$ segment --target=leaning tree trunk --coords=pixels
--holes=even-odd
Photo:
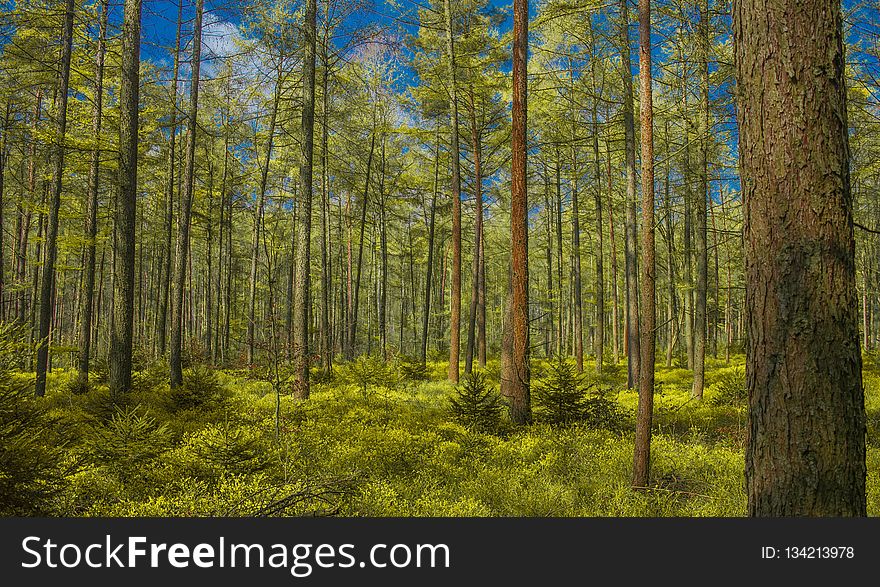
[[[744,232],[746,265],[747,353],[746,374],[750,409],[745,471],[750,516],[866,516],[866,422],[859,341],[845,80],[841,7],[836,0],[781,1],[769,4],[752,0],[736,0],[733,10],[736,70],[739,93],[740,163],[744,201]]]
[[[55,309],[54,299],[55,273],[55,266],[57,255],[57,243],[64,163],[68,95],[73,39],[73,26],[75,6],[73,0],[66,0],[62,40],[62,49],[58,91],[56,133],[53,149],[54,164],[46,243],[46,252],[41,281],[37,346],[35,391],[37,396],[44,396],[49,359],[50,329]]]

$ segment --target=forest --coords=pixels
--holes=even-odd
[[[828,0],[512,0],[6,0],[0,16],[0,513],[9,516],[880,516],[880,195],[880,9],[872,2]]]

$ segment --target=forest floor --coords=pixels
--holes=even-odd
[[[51,373],[45,442],[63,444],[64,480],[52,494],[46,510],[52,515],[170,516],[215,515],[490,516],[741,516],[747,511],[743,471],[747,421],[743,356],[729,362],[707,359],[707,388],[702,402],[689,400],[691,373],[685,369],[658,366],[652,456],[652,488],[635,492],[630,486],[636,392],[626,389],[625,365],[606,365],[602,376],[587,375],[615,405],[621,418],[612,423],[536,424],[518,429],[506,422],[486,433],[463,426],[449,409],[455,387],[445,380],[446,364],[428,363],[427,381],[410,381],[400,375],[400,365],[366,360],[336,368],[331,382],[313,383],[311,398],[305,403],[275,392],[271,384],[246,371],[187,369],[185,389],[171,393],[161,364],[136,373],[134,390],[120,406],[100,384],[86,393],[76,393],[73,371],[57,369]],[[880,364],[866,355],[865,371],[868,417],[868,514],[880,516]],[[499,364],[490,361],[485,373],[497,385]],[[535,360],[533,381],[539,382],[547,363]]]

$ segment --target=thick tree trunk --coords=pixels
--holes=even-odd
[[[508,398],[511,420],[518,424],[531,423],[528,291],[528,223],[527,174],[527,63],[528,7],[527,0],[514,0],[513,49],[513,80],[511,161],[511,253],[508,321],[509,321],[510,342],[504,346],[505,355],[502,382],[502,394]]]
[[[306,5],[304,33],[305,54],[303,64],[303,104],[301,121],[302,139],[302,157],[300,167],[300,178],[301,190],[299,210],[300,221],[296,268],[296,291],[294,313],[294,340],[295,378],[293,390],[294,396],[299,399],[308,399],[310,393],[309,370],[310,359],[309,336],[311,298],[310,275],[312,198],[313,194],[313,162],[315,91],[316,33],[316,0],[308,0]]]
[[[746,374],[750,408],[745,472],[750,516],[866,516],[866,422],[859,341],[845,80],[841,6],[835,0],[785,1],[769,4],[753,0],[737,0],[733,6],[733,30],[739,100],[737,116],[740,132],[740,166],[745,206],[744,233],[746,260],[747,357]]]
[[[137,194],[138,125],[141,11],[141,0],[125,0],[122,30],[121,69],[121,80],[119,90],[119,186],[116,206],[113,265],[113,313],[111,328],[109,361],[110,381],[110,392],[115,395],[128,392],[131,386],[135,264],[135,229]]]

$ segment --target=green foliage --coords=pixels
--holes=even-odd
[[[413,382],[425,381],[429,379],[429,375],[427,365],[419,360],[409,357],[401,356],[399,360],[400,371],[402,376],[406,381]]]
[[[7,325],[0,325],[0,516],[43,515],[50,512],[52,498],[62,490],[69,467],[65,462],[64,450],[66,442],[60,423],[48,416],[46,406],[34,398],[31,379],[16,375],[8,368],[17,363],[18,344],[15,329]]]
[[[93,426],[85,441],[85,447],[94,464],[106,467],[124,479],[129,479],[141,471],[168,448],[170,441],[170,435],[166,425],[159,422],[139,406],[117,408],[116,413],[108,422]]]
[[[362,395],[366,398],[371,388],[376,387],[385,387],[389,389],[395,389],[399,383],[399,375],[395,369],[393,364],[387,361],[383,357],[376,355],[362,355],[342,366],[342,376],[347,383],[355,385],[361,390]]]
[[[184,371],[184,384],[171,390],[170,395],[172,410],[213,410],[223,407],[229,396],[229,392],[221,382],[216,372],[210,368],[203,365],[198,365]]]
[[[623,413],[615,401],[607,397],[596,384],[586,384],[584,375],[578,374],[574,362],[563,357],[557,357],[546,366],[544,377],[537,381],[533,394],[536,418],[540,421],[556,425],[570,425],[576,422],[583,422],[592,427],[613,430],[621,429],[625,420]]]
[[[223,422],[209,425],[195,433],[184,444],[190,446],[194,454],[193,461],[201,465],[203,474],[208,470],[208,476],[219,477],[223,474],[248,475],[264,470],[269,466],[273,451],[269,443],[261,432],[253,427],[230,424],[228,417]]]
[[[502,399],[483,373],[475,371],[465,376],[455,390],[449,401],[451,410],[457,420],[466,426],[477,431],[490,432],[498,431],[501,421],[501,414],[503,407]]]
[[[748,395],[746,383],[745,368],[740,366],[736,366],[728,369],[722,369],[714,379],[714,383],[710,386],[713,393],[710,399],[714,405],[737,405],[746,403],[748,399]]]

